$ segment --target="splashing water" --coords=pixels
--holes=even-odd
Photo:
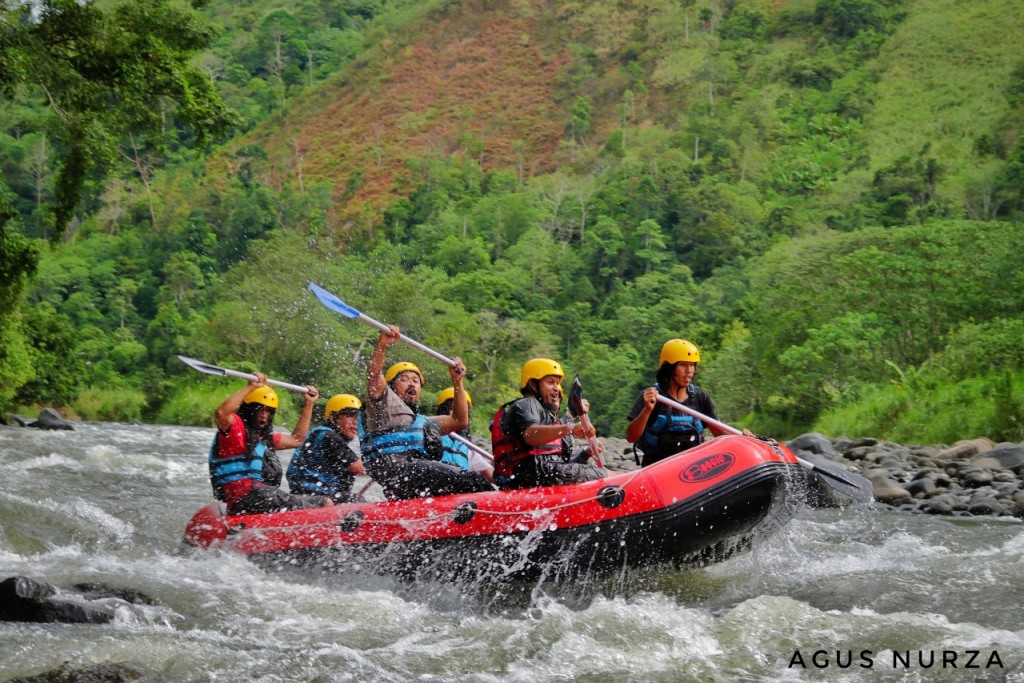
[[[1024,526],[1001,519],[956,520],[875,509],[805,510],[779,533],[727,561],[694,571],[640,570],[565,584],[547,578],[520,584],[495,576],[468,586],[446,585],[425,574],[403,580],[372,575],[342,562],[331,572],[297,572],[281,566],[266,571],[238,554],[188,549],[180,541],[186,521],[211,499],[205,461],[213,430],[176,427],[82,424],[72,433],[0,427],[0,461],[6,478],[0,493],[0,579],[19,574],[56,585],[96,582],[142,590],[156,605],[104,601],[115,617],[106,625],[0,623],[0,681],[54,670],[66,661],[73,668],[122,663],[148,673],[148,680],[201,681],[719,681],[1024,681],[1024,634],[1019,617],[1024,595],[1020,576]],[[972,651],[981,666],[996,652],[1002,667],[965,668]],[[957,668],[940,667],[945,652],[956,654]]]

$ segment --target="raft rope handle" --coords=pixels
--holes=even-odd
[[[539,509],[515,511],[506,511],[477,508],[474,512],[498,517],[515,516],[546,516],[561,510],[592,502],[598,502],[602,496],[595,495],[588,498]],[[383,526],[394,525],[403,526],[424,523],[432,523],[441,522],[446,520],[451,521],[450,515],[447,513],[425,517],[385,520],[369,519],[364,518],[360,522],[360,526],[371,524]],[[270,526],[240,529],[236,535],[241,536],[250,533],[258,533],[268,531],[301,530],[313,529],[326,526],[336,527],[339,520],[333,520],[306,524],[281,526]],[[623,490],[634,481],[641,471],[636,469],[626,481],[621,484]]]

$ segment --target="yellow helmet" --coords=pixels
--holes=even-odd
[[[360,399],[353,395],[349,394],[338,394],[331,397],[328,401],[325,408],[325,415],[330,416],[336,413],[346,410],[359,410],[362,406]]]
[[[535,358],[526,362],[522,368],[520,389],[525,388],[532,379],[539,380],[548,375],[556,375],[561,380],[565,375],[563,370],[559,363],[553,360],[545,358]]]
[[[437,407],[444,403],[445,401],[454,399],[454,387],[449,387],[442,390],[438,395],[434,406]],[[472,408],[472,399],[470,393],[464,390],[464,393],[466,397],[468,406]]]
[[[243,399],[243,403],[247,404],[254,403],[260,404],[269,408],[276,410],[279,405],[279,400],[275,391],[267,386],[254,389]]]
[[[390,383],[396,376],[402,372],[409,371],[415,372],[420,378],[421,384],[424,384],[424,376],[420,369],[414,364],[410,362],[399,362],[389,367],[385,374],[385,380]]]
[[[680,339],[671,339],[664,344],[662,348],[659,360],[659,366],[666,362],[673,364],[684,361],[698,363],[700,362],[700,354],[698,348],[692,343],[686,340]]]

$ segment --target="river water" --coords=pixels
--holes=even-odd
[[[108,600],[115,621],[100,625],[0,623],[0,682],[57,669],[121,663],[148,681],[668,681],[1024,681],[1024,526],[1017,521],[933,517],[874,508],[807,511],[747,553],[704,569],[645,571],[566,586],[546,584],[522,587],[517,598],[494,601],[488,585],[457,587],[355,575],[309,575],[264,571],[241,556],[184,548],[180,536],[191,514],[212,500],[204,463],[213,429],[84,423],[69,433],[0,426],[0,579],[18,574],[60,586],[93,581],[140,590],[158,603],[144,606]]]

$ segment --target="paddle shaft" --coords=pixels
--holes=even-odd
[[[582,387],[578,373],[577,373],[573,381],[569,394],[568,409],[568,413],[574,417],[578,417],[586,432],[592,432],[596,435],[596,430],[594,430],[588,414],[583,404]],[[590,453],[599,467],[604,467],[598,451],[598,444],[595,436],[588,436],[587,440],[590,447]]]
[[[252,382],[259,380],[254,374],[246,373],[217,366],[179,355],[178,358],[194,369],[207,374],[224,376],[242,379]],[[264,383],[302,394],[309,392],[307,387],[267,378]]]
[[[422,352],[451,367],[455,367],[456,363],[454,360],[400,333],[398,338],[408,345]],[[390,326],[367,316],[360,312],[357,319],[383,332],[390,334],[392,330]]]
[[[596,436],[588,436],[587,440],[590,447],[590,452],[598,466],[603,468],[604,466],[599,454]],[[585,411],[580,416],[581,423],[587,432],[591,432],[593,428],[588,415]]]
[[[477,445],[467,438],[455,432],[451,432],[447,436],[459,442],[464,444],[472,450],[480,455],[489,462],[493,463],[493,455]]]
[[[797,461],[805,468],[825,477],[825,481],[834,480],[848,487],[853,491],[843,491],[849,494],[863,493],[868,495],[864,485],[850,480],[849,476],[831,471],[793,454]],[[675,409],[679,410],[721,429],[735,435],[742,435],[742,431],[727,424],[709,417],[691,408],[659,394],[656,400]]]
[[[307,286],[321,304],[345,317],[356,319],[382,332],[391,333],[391,327],[364,314],[346,303],[329,291],[310,281]],[[451,367],[456,367],[454,360],[402,334],[398,334],[400,340],[422,352]]]
[[[275,386],[291,391],[303,394],[309,392],[307,387],[267,378],[264,383]],[[258,378],[252,374],[229,370],[225,370],[225,376],[234,377],[251,381],[257,381]]]
[[[718,428],[735,435],[742,435],[743,431],[705,415],[694,409],[688,407],[680,403],[658,393],[657,401],[688,414]]]

